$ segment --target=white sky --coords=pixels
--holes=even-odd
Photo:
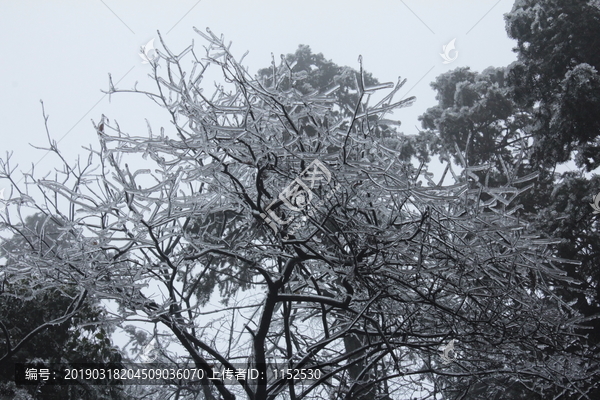
[[[321,53],[338,64],[358,68],[358,56],[362,55],[365,68],[381,81],[396,81],[399,75],[409,80],[399,95],[417,96],[416,104],[396,115],[402,120],[404,134],[416,133],[417,117],[437,102],[428,84],[441,73],[460,66],[469,66],[478,72],[489,66],[505,66],[517,58],[511,50],[514,44],[505,33],[503,14],[511,10],[513,0],[457,0],[453,1],[377,0],[367,2],[349,1],[250,1],[230,0],[132,1],[100,0],[80,1],[0,0],[0,77],[0,152],[14,151],[14,159],[25,172],[45,154],[32,148],[28,144],[45,145],[46,135],[39,101],[43,100],[48,114],[50,131],[70,161],[83,152],[80,146],[97,145],[96,135],[90,120],[98,121],[102,113],[119,122],[122,128],[131,134],[140,135],[146,132],[144,118],[150,117],[148,103],[138,96],[119,95],[110,100],[99,91],[108,89],[108,73],[121,89],[131,89],[136,81],[148,85],[150,66],[142,63],[138,54],[141,46],[156,36],[159,29],[171,50],[180,51],[194,41],[197,46],[204,45],[203,39],[192,30],[193,25],[202,31],[209,26],[212,31],[232,41],[234,54],[239,57],[247,50],[251,51],[244,61],[252,73],[270,64],[271,56],[294,52],[299,44],[309,44],[315,53]],[[445,66],[440,55],[443,45],[456,38],[457,60]],[[35,170],[42,175],[56,165],[56,160],[49,156]],[[0,189],[7,185],[0,181]]]

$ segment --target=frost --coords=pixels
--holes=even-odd
[[[581,316],[557,295],[553,286],[559,282],[574,283],[559,266],[570,261],[552,257],[557,240],[538,236],[521,216],[517,198],[532,188],[536,173],[518,177],[519,165],[502,165],[501,176],[490,180],[490,164],[472,165],[457,146],[460,172],[447,162],[443,178],[437,184],[425,164],[418,166],[402,160],[402,138],[393,131],[399,123],[384,117],[413,103],[414,98],[396,99],[398,90],[407,80],[367,86],[362,68],[344,88],[355,103],[338,104],[342,76],[323,88],[298,89],[313,78],[310,71],[294,72],[285,59],[268,70],[269,77],[250,77],[223,39],[210,32],[197,32],[207,42],[203,54],[189,47],[177,55],[166,49],[155,69],[157,93],[136,92],[152,98],[173,124],[159,135],[135,136],[105,119],[99,147],[88,167],[67,165],[55,176],[28,182],[26,188],[39,190],[42,196],[20,195],[21,209],[7,216],[2,227],[15,236],[2,242],[3,272],[10,285],[26,277],[40,283],[0,294],[30,300],[50,289],[76,288],[93,298],[118,302],[117,320],[143,321],[157,329],[151,336],[126,326],[136,352],[156,339],[162,357],[169,341],[179,342],[197,366],[212,357],[224,368],[234,361],[263,366],[267,357],[282,358],[289,367],[317,366],[328,372],[304,398],[328,398],[330,387],[357,385],[359,370],[392,386],[424,394],[434,373],[447,377],[460,370],[459,378],[489,376],[496,382],[512,379],[531,382],[532,376],[544,376],[547,382],[579,381],[583,367],[559,370],[554,367],[567,361],[562,350],[547,354],[547,364],[534,364],[524,357],[552,339],[561,350],[577,337]],[[289,386],[272,381],[264,385],[249,385],[247,390],[269,390],[274,397],[289,397]],[[444,365],[437,351],[456,337],[456,364]],[[224,74],[211,91],[197,88],[209,67]],[[375,106],[368,105],[369,94],[388,90]],[[38,212],[36,223],[28,225],[20,212]],[[228,387],[214,386],[222,398],[233,398]],[[586,361],[573,355],[573,363],[582,366]],[[491,186],[489,180],[507,183]],[[186,73],[189,63],[197,67]],[[265,398],[253,392],[248,397]]]

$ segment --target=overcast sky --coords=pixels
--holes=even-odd
[[[358,55],[363,55],[364,67],[381,81],[396,81],[399,75],[409,79],[399,97],[417,95],[417,104],[398,115],[402,121],[404,134],[416,133],[417,117],[436,102],[429,84],[441,73],[463,65],[479,71],[489,66],[504,66],[515,60],[514,44],[505,33],[503,14],[511,10],[513,0],[431,0],[427,1],[405,0],[360,2],[356,1],[264,1],[182,0],[177,2],[96,0],[82,1],[1,0],[0,13],[0,77],[0,151],[13,151],[22,171],[38,162],[44,153],[32,150],[29,144],[46,144],[40,100],[44,101],[51,133],[71,160],[83,152],[80,146],[97,145],[96,135],[90,120],[98,121],[102,114],[118,121],[123,129],[132,134],[144,134],[149,107],[139,97],[120,95],[110,101],[100,90],[107,90],[109,72],[120,89],[130,89],[136,81],[147,84],[150,66],[142,63],[138,54],[141,46],[157,36],[158,29],[171,49],[179,52],[194,41],[197,47],[205,43],[193,30],[193,25],[202,31],[207,28],[233,42],[232,51],[238,57],[248,50],[245,62],[251,73],[270,64],[272,54],[293,53],[299,44],[305,44],[338,64],[358,68]],[[442,46],[456,38],[456,61],[443,65]],[[57,163],[49,156],[35,169],[41,174]]]

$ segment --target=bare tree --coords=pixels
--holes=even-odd
[[[29,268],[46,279],[77,284],[89,296],[118,301],[121,311],[117,323],[139,319],[165,327],[185,350],[190,363],[210,374],[213,367],[235,370],[242,366],[259,370],[260,376],[227,386],[221,381],[204,379],[201,386],[178,385],[176,397],[274,399],[441,398],[442,394],[463,398],[484,381],[489,396],[516,382],[537,394],[556,386],[585,398],[579,384],[598,378],[585,354],[573,354],[569,346],[579,339],[573,332],[581,317],[552,292],[552,286],[566,277],[549,254],[551,240],[538,238],[514,214],[511,203],[536,176],[516,177],[514,166],[506,166],[507,185],[492,189],[481,177],[490,166],[463,166],[456,174],[449,163],[440,182],[435,183],[424,165],[416,167],[402,159],[403,137],[388,134],[395,122],[385,118],[394,110],[411,104],[414,99],[392,100],[405,81],[365,88],[362,67],[356,77],[358,101],[350,113],[335,112],[335,81],[327,92],[303,94],[293,86],[304,78],[283,60],[268,80],[253,79],[220,37],[197,31],[209,43],[202,57],[191,46],[176,55],[166,47],[152,66],[156,92],[116,89],[111,82],[109,93],[132,92],[148,96],[171,116],[170,134],[131,135],[105,118],[96,126],[101,149],[92,152],[85,166],[69,165],[52,141],[50,148],[66,165],[53,179],[28,177],[24,190],[17,185],[8,159],[2,162],[2,177],[13,183],[2,226],[19,233],[14,220],[29,206],[46,215],[72,243],[69,247],[53,246],[42,252],[24,248],[10,251],[11,266],[7,280]],[[216,68],[224,79],[209,96],[203,77]],[[312,380],[287,379],[287,370],[318,369]],[[390,91],[372,106],[374,93]],[[292,88],[282,89],[277,85],[285,78]],[[150,296],[157,285],[163,297]],[[192,71],[183,67],[191,59]]]

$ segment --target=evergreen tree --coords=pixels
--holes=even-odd
[[[561,239],[554,247],[554,254],[562,259],[575,260],[580,264],[564,263],[560,267],[578,284],[557,284],[553,291],[566,301],[571,302],[589,318],[580,334],[587,336],[587,341],[573,346],[570,350],[584,352],[591,358],[590,370],[599,370],[597,358],[600,349],[600,268],[598,261],[600,250],[599,221],[588,204],[600,190],[600,180],[596,174],[590,177],[583,174],[600,166],[598,142],[600,131],[600,81],[597,71],[600,59],[596,49],[600,35],[600,8],[591,1],[539,1],[517,0],[511,12],[506,15],[507,29],[510,37],[517,40],[518,61],[507,67],[486,69],[481,74],[464,67],[440,75],[432,85],[437,92],[438,105],[428,109],[420,118],[424,129],[421,136],[431,154],[439,154],[444,160],[453,155],[456,162],[461,151],[470,164],[489,163],[489,170],[476,172],[479,178],[491,182],[502,182],[504,170],[517,168],[521,174],[536,174],[537,178],[531,192],[519,197],[517,215],[532,222],[532,227],[546,236]],[[578,172],[555,173],[556,166],[572,159],[582,170]],[[513,393],[511,398],[519,398],[519,394]],[[523,186],[515,182],[516,189]]]

